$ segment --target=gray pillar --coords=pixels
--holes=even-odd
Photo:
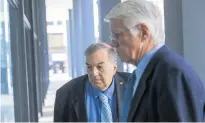
[[[74,21],[73,19],[74,25],[74,29],[73,27],[74,32],[74,36],[72,40],[73,41],[72,44],[74,43],[74,50],[71,51],[74,53],[73,57],[76,57],[75,65],[77,76],[78,76],[82,75],[86,73],[85,64],[85,59],[84,52],[85,50],[88,46],[89,45],[94,42],[95,38],[94,37],[94,24],[93,5],[93,0],[74,0],[73,3]]]
[[[164,10],[165,18],[165,25],[166,43],[169,47],[178,53],[185,57],[185,58],[193,67],[203,82],[205,82],[205,78],[204,74],[205,70],[205,64],[204,66],[205,60],[204,54],[205,52],[205,24],[204,26],[205,18],[205,14],[203,13],[205,10],[205,1],[203,0],[199,0],[195,1],[191,0],[165,0],[164,2],[164,6],[165,12]]]
[[[75,43],[74,36],[75,36],[74,33],[74,14],[73,10],[69,10],[69,31],[68,42],[69,46],[68,44],[69,48],[68,46],[69,50],[68,50],[70,53],[69,52],[70,56],[70,65],[72,76],[72,78],[75,78],[77,76],[76,65],[76,59],[75,55],[76,51],[75,52],[75,47],[76,41]]]
[[[98,0],[99,16],[99,33],[100,33],[99,37],[100,41],[110,44],[111,44],[111,42],[109,38],[109,36],[111,36],[109,24],[105,22],[104,21],[105,16],[106,16],[111,9],[116,5],[122,1],[120,0]],[[118,57],[118,71],[124,71],[123,64]]]
[[[84,52],[88,46],[95,42],[94,29],[94,19],[93,4],[93,0],[82,0],[82,23],[83,33],[82,31],[83,39],[82,43],[83,47],[83,54]],[[83,58],[83,62],[84,70],[86,70],[85,59],[85,55]]]
[[[182,1],[180,0],[165,0],[164,2],[164,6],[165,30],[165,39],[166,45],[167,45],[172,49],[181,55],[183,55],[183,34],[182,29],[183,31],[182,20]]]
[[[93,0],[82,0],[83,4],[82,2],[82,20],[83,36],[83,44],[85,44],[84,46],[84,50],[90,45],[95,42],[94,31],[94,19],[93,4]]]
[[[72,57],[76,57],[76,70],[77,76],[80,76],[84,74],[84,64],[83,60],[84,58],[83,51],[83,47],[84,43],[83,41],[82,20],[82,1],[80,0],[73,0],[73,4],[74,18],[74,34],[75,52],[74,50],[75,55]]]
[[[205,81],[205,38],[205,23],[204,25],[205,19],[205,13],[204,15],[205,9],[205,0],[195,0],[197,1],[189,0],[182,0],[182,4],[183,22],[183,30],[184,48],[184,56],[192,65],[197,72],[199,76],[205,84]]]
[[[68,12],[68,20],[66,21],[67,31],[67,53],[68,57],[67,55],[68,59],[67,58],[68,62],[68,76],[71,77],[72,77],[72,64],[71,49],[71,36],[70,38],[71,33],[70,26],[71,26],[70,22],[71,24],[70,20],[69,16],[70,18],[69,11]]]

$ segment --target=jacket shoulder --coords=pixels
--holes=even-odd
[[[117,73],[119,76],[127,79],[131,74],[132,73],[124,72],[117,72]]]
[[[117,76],[119,76],[119,77],[122,81],[126,83],[128,79],[131,74],[132,73],[124,72],[117,72]]]
[[[170,50],[168,47],[165,46],[163,47],[154,55],[152,60],[151,61],[157,62],[157,67],[162,69],[165,70],[166,68],[170,69],[174,69],[185,72],[187,71],[191,71],[193,70],[190,64],[186,62],[184,58],[176,53]]]
[[[83,75],[83,76],[78,77],[71,80],[66,83],[58,89],[56,93],[67,93],[73,91],[77,91],[75,88],[79,86],[79,84],[83,84],[83,80],[86,79],[87,75]]]

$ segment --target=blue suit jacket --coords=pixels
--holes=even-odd
[[[204,121],[205,113],[205,93],[203,85],[201,81],[194,71],[191,66],[186,63],[182,57],[171,51],[165,46],[161,47],[154,55],[145,70],[141,78],[137,89],[134,97],[132,101],[128,116],[128,122],[140,122],[147,121],[151,122],[166,121],[193,121],[191,122],[198,121]]]

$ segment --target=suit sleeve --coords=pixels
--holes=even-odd
[[[60,99],[60,93],[59,89],[56,93],[56,95],[54,107],[54,122],[63,122],[63,112],[62,101],[61,103],[62,99]]]
[[[200,80],[197,76],[189,74],[186,73],[186,75],[180,71],[175,69],[167,72],[162,73],[161,77],[157,81],[160,83],[157,88],[158,88],[157,92],[158,92],[157,100],[158,108],[157,106],[158,111],[157,112],[159,116],[159,121],[163,121],[184,122],[193,122],[204,121],[204,90],[201,84]]]

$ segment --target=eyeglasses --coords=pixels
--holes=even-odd
[[[111,41],[115,40],[119,40],[121,36],[124,36],[124,32],[130,31],[132,29],[137,26],[139,25],[136,25],[132,27],[124,30],[118,33],[115,33],[111,35],[113,36],[109,36],[109,37]]]

